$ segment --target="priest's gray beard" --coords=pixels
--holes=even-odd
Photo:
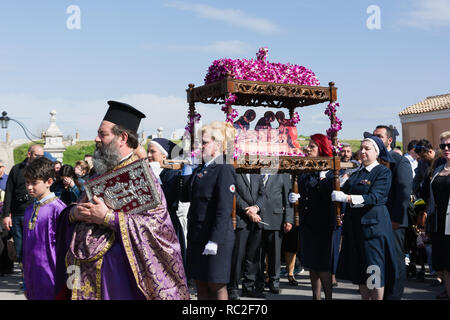
[[[115,146],[115,142],[118,140],[116,136],[110,143],[106,144],[97,143],[96,148],[93,155],[93,166],[96,173],[101,175],[111,170],[119,164],[121,157],[119,152]]]

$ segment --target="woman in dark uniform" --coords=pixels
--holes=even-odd
[[[432,252],[432,259],[433,269],[443,274],[443,278],[446,288],[447,294],[447,298],[450,297],[450,131],[446,131],[441,134],[440,139],[440,147],[443,156],[446,160],[446,163],[436,168],[433,175],[430,185],[430,198],[429,213],[427,221],[427,231],[431,232]]]
[[[309,269],[313,295],[314,300],[321,300],[321,287],[323,287],[326,299],[332,299],[332,278],[331,274],[333,265],[332,245],[333,241],[333,234],[335,227],[335,218],[334,209],[330,197],[332,190],[333,175],[331,171],[328,172],[317,172],[301,174],[298,179],[299,190],[299,194],[291,193],[289,197],[292,204],[300,197],[299,207],[300,221],[299,231],[300,255],[300,260],[303,266]],[[325,135],[319,134],[311,135],[311,139],[306,150],[308,157],[332,157],[332,147],[331,142]]]
[[[386,205],[391,183],[391,170],[384,165],[380,165],[377,159],[386,164],[393,161],[382,141],[377,137],[371,136],[362,141],[360,148],[361,152],[362,168],[351,175],[340,191],[332,191],[332,200],[347,203],[343,223],[343,242],[338,264],[337,277],[347,280],[359,285],[360,292],[363,300],[383,300],[384,290],[389,291],[396,277],[397,272],[394,261],[394,242],[391,221]]]
[[[180,150],[176,145],[176,144],[169,140],[164,138],[156,138],[149,142],[147,156],[156,175],[160,177],[161,185],[166,201],[168,210],[176,234],[179,240],[184,265],[186,268],[186,246],[184,232],[179,218],[177,214],[180,199],[181,183],[181,170],[176,170],[164,168],[161,168],[165,159],[172,159],[172,155],[177,156]]]
[[[192,166],[184,166],[182,171],[183,181],[183,201],[190,201],[188,217],[187,275],[196,281],[198,297],[199,300],[213,299],[222,300],[228,300],[227,285],[230,278],[232,254],[235,238],[231,216],[235,186],[235,174],[234,167],[225,163],[224,154],[230,149],[234,149],[235,130],[230,123],[214,122],[209,125],[204,126],[201,131],[202,135],[202,154],[204,164],[191,172]]]

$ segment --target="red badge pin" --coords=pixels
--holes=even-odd
[[[229,186],[231,187],[229,188],[230,192],[234,193],[235,191],[235,185],[233,184]]]

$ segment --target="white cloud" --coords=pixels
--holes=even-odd
[[[188,51],[192,52],[196,52],[215,53],[220,54],[223,56],[242,55],[248,53],[250,48],[248,44],[238,40],[225,40],[223,41],[217,41],[209,44],[203,45],[181,45],[175,44],[168,45],[152,43],[143,45],[143,48],[147,50],[164,50],[168,49],[174,51],[180,51],[184,52]]]
[[[208,45],[198,46],[198,50],[206,52],[216,53],[220,53],[226,55],[244,54],[248,52],[249,48],[248,44],[238,40],[233,40],[229,41],[219,41]]]
[[[401,24],[413,27],[417,27],[427,29],[433,27],[450,26],[450,0],[414,0],[413,8],[407,13],[400,22]]]
[[[246,28],[255,31],[267,34],[276,33],[280,29],[277,25],[266,19],[253,17],[240,10],[234,9],[222,9],[202,4],[195,4],[191,3],[189,4],[179,1],[166,1],[166,6],[185,11],[191,11],[199,17],[221,21],[234,25]]]

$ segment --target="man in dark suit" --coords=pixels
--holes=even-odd
[[[278,174],[274,175],[264,175],[263,178],[266,190],[266,200],[264,208],[261,209],[262,228],[262,244],[261,267],[258,277],[256,286],[257,290],[264,288],[264,284],[265,256],[268,256],[267,262],[268,266],[269,286],[269,291],[276,294],[280,293],[279,283],[280,273],[281,246],[282,240],[282,232],[289,232],[293,224],[293,208],[288,198],[291,187],[291,183],[289,175],[285,174]]]
[[[392,130],[389,126],[378,125],[372,135],[379,137],[383,142],[395,162],[390,167],[392,174],[392,182],[389,194],[387,205],[391,220],[393,231],[394,232],[396,261],[399,273],[399,277],[395,283],[392,294],[386,295],[385,299],[392,300],[398,300],[402,298],[403,293],[406,280],[405,249],[405,234],[408,223],[407,211],[412,191],[412,172],[411,165],[408,159],[391,150],[391,144],[393,140],[393,135]]]
[[[233,300],[239,299],[238,286],[241,276],[241,267],[243,267],[242,295],[250,297],[262,298],[264,293],[255,290],[255,282],[260,266],[260,262],[261,240],[262,230],[259,224],[261,220],[260,213],[262,208],[264,207],[266,194],[262,176],[258,174],[236,174],[236,218],[235,243],[233,251],[231,275],[230,282],[228,286],[229,294],[229,298]]]

